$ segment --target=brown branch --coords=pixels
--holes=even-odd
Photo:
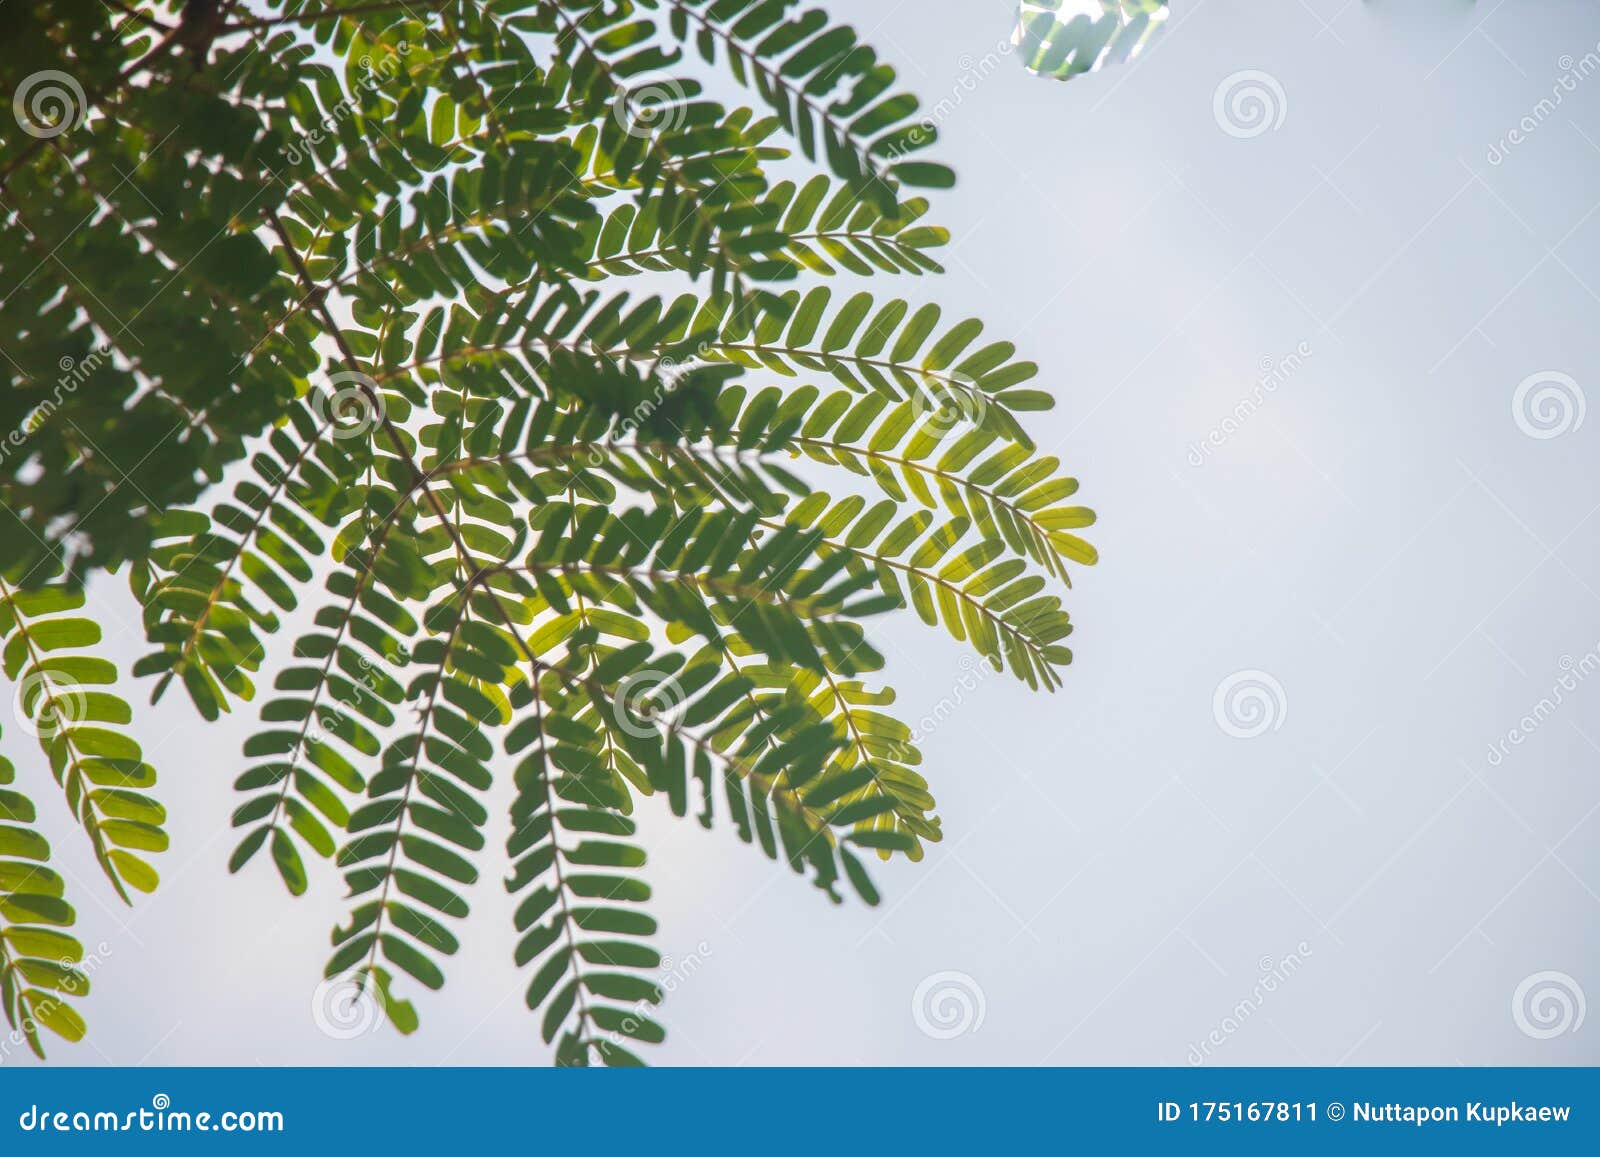
[[[121,12],[136,21],[149,27],[168,33],[174,31],[171,26],[121,0],[104,0],[107,6]]]

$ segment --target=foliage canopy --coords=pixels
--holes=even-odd
[[[154,889],[165,816],[81,584],[94,571],[124,570],[142,607],[149,652],[133,667],[159,697],[179,687],[207,720],[250,704],[261,718],[243,753],[232,870],[268,861],[295,895],[331,865],[350,895],[324,972],[410,1032],[419,1016],[406,992],[442,986],[486,852],[487,797],[497,773],[515,781],[508,869],[530,1006],[558,1063],[628,1063],[663,1034],[647,1011],[661,996],[633,808],[652,795],[788,864],[837,901],[846,887],[875,904],[868,855],[918,857],[941,834],[913,731],[897,719],[863,620],[903,605],[1033,687],[1056,687],[1071,626],[1060,599],[1070,564],[1093,564],[1075,480],[1033,445],[1017,416],[1052,404],[1012,344],[901,296],[829,290],[826,278],[934,274],[946,238],[916,190],[950,185],[950,171],[923,156],[937,135],[889,67],[846,25],[792,0],[283,0],[259,10],[221,0],[0,5],[0,67],[17,116],[0,149],[0,337],[4,446],[0,636],[21,732],[32,732],[111,885],[123,899]],[[66,891],[14,766],[0,759],[0,1004],[38,1049],[40,1027],[74,1040],[85,1028],[71,1001],[87,989]],[[753,107],[724,108],[701,88],[709,69],[748,89]],[[814,485],[829,470],[842,478],[837,496]]]

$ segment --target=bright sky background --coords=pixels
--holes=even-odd
[[[924,747],[948,837],[921,865],[879,871],[884,906],[840,908],[730,836],[645,812],[663,949],[675,964],[657,1063],[1163,1064],[1206,1063],[1597,1063],[1600,1031],[1538,996],[1600,997],[1600,679],[1600,564],[1600,413],[1579,424],[1576,399],[1600,394],[1600,8],[1581,0],[1176,0],[1166,38],[1133,64],[1063,84],[1028,76],[1007,53],[1013,6],[1005,0],[834,0],[942,117],[940,155],[962,178],[932,214],[955,233],[945,278],[872,285],[988,320],[988,334],[1014,339],[1061,402],[1031,428],[1082,482],[1103,561],[1072,592],[1076,661],[1053,697],[993,675],[908,613],[878,628],[905,718],[946,715]],[[48,829],[77,879],[81,939],[106,946],[86,1008],[92,1041],[55,1054],[72,1064],[539,1063],[547,1057],[511,959],[510,903],[492,874],[481,883],[445,991],[421,996],[422,1031],[330,1040],[310,1011],[342,891],[330,871],[305,899],[288,899],[264,858],[240,879],[225,875],[240,745],[253,713],[207,728],[178,700],[146,715],[140,733],[174,818],[161,892],[134,911],[116,910],[61,822]],[[1213,712],[1217,687],[1241,671],[1267,690],[1270,725],[1251,739],[1228,735]],[[1520,382],[1563,390],[1567,431],[1552,437],[1512,406]],[[912,1008],[919,988],[955,994],[919,1020],[961,1032],[925,1032]],[[129,602],[115,654],[126,667],[142,649]],[[1227,99],[1243,84],[1268,101],[1265,123]],[[1533,717],[1570,669],[1560,705]],[[1529,735],[1490,753],[1528,715]]]

